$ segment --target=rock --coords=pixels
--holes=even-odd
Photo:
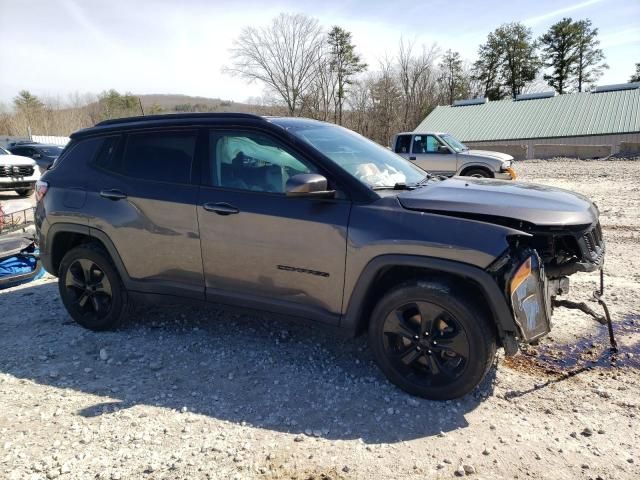
[[[304,437],[301,435],[296,435],[298,436],[294,437],[294,441],[296,442],[300,442],[304,441]]]
[[[486,448],[485,448],[482,453],[482,454],[486,456],[490,455],[490,451]]]
[[[446,464],[452,464],[452,461],[450,459],[446,458],[442,460],[444,461],[443,462]]]
[[[350,472],[350,470],[351,470],[349,466],[345,465],[344,467],[343,465],[342,471],[346,473]]]
[[[465,476],[465,471],[463,466],[461,464],[454,472],[455,476],[461,477]]]
[[[105,348],[101,348],[99,352],[99,356],[100,360],[105,361],[106,361],[110,358],[109,357],[107,350]]]
[[[474,466],[468,464],[464,464],[463,467],[464,473],[467,475],[471,475],[476,473],[476,470]]]
[[[593,434],[593,432],[591,428],[586,427],[581,433],[581,435],[588,437],[592,436]]]
[[[394,408],[390,407],[388,408],[387,408],[386,412],[388,413],[386,414],[393,415],[394,413]]]
[[[442,438],[446,436],[446,433],[442,431],[440,431],[437,436],[441,438]]]
[[[436,466],[436,469],[439,470],[446,468],[444,467],[446,466],[442,463],[438,463]]]

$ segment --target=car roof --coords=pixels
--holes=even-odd
[[[396,135],[426,135],[430,134],[439,135],[445,135],[449,134],[447,132],[433,131],[423,131],[417,132],[419,131],[415,131],[411,132],[401,132]]]

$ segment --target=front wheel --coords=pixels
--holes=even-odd
[[[493,178],[493,175],[488,171],[484,169],[479,168],[477,169],[472,169],[466,172],[465,172],[464,176],[467,176],[475,178]]]
[[[446,285],[427,282],[412,282],[397,287],[386,294],[374,309],[369,327],[369,344],[378,365],[390,381],[410,394],[434,400],[446,400],[460,397],[472,391],[482,380],[490,368],[496,353],[496,337],[483,312],[472,303],[460,297]]]
[[[127,311],[127,293],[117,272],[107,253],[100,247],[90,244],[76,247],[66,253],[60,264],[58,276],[59,291],[64,305],[72,318],[83,327],[93,330],[105,330],[114,328],[122,321]]]

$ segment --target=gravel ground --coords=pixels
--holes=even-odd
[[[553,332],[540,345],[508,360],[499,355],[498,366],[474,393],[458,401],[439,403],[413,398],[387,383],[372,361],[364,338],[342,339],[318,329],[252,313],[182,307],[138,307],[131,322],[117,332],[91,333],[72,323],[62,307],[54,279],[50,277],[0,293],[0,478],[15,479],[229,479],[423,479],[463,477],[491,479],[640,479],[640,255],[640,161],[521,161],[516,165],[522,180],[568,188],[588,195],[599,204],[608,248],[606,269],[609,301],[621,350],[613,366],[608,356],[606,330],[580,313],[558,309]],[[579,274],[572,277],[572,299],[586,299],[597,284],[596,274]]]

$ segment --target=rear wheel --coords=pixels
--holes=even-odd
[[[15,190],[17,194],[21,197],[26,197],[30,196],[34,193],[35,189],[33,188],[20,188],[22,189],[17,189]]]
[[[68,312],[75,321],[86,328],[93,330],[105,330],[114,328],[124,319],[127,309],[127,294],[120,278],[107,253],[99,247],[92,245],[84,245],[73,248],[65,255],[60,263],[58,283],[61,298]]]
[[[448,286],[426,282],[414,282],[399,286],[385,295],[374,309],[369,329],[369,343],[376,361],[391,382],[411,394],[435,400],[453,399],[467,394],[480,383],[490,368],[496,352],[496,342],[495,335],[482,311],[469,302],[459,297]]]
[[[477,178],[493,178],[493,176],[489,171],[484,169],[479,168],[477,169],[472,169],[466,172],[465,172],[464,176],[467,176]]]

